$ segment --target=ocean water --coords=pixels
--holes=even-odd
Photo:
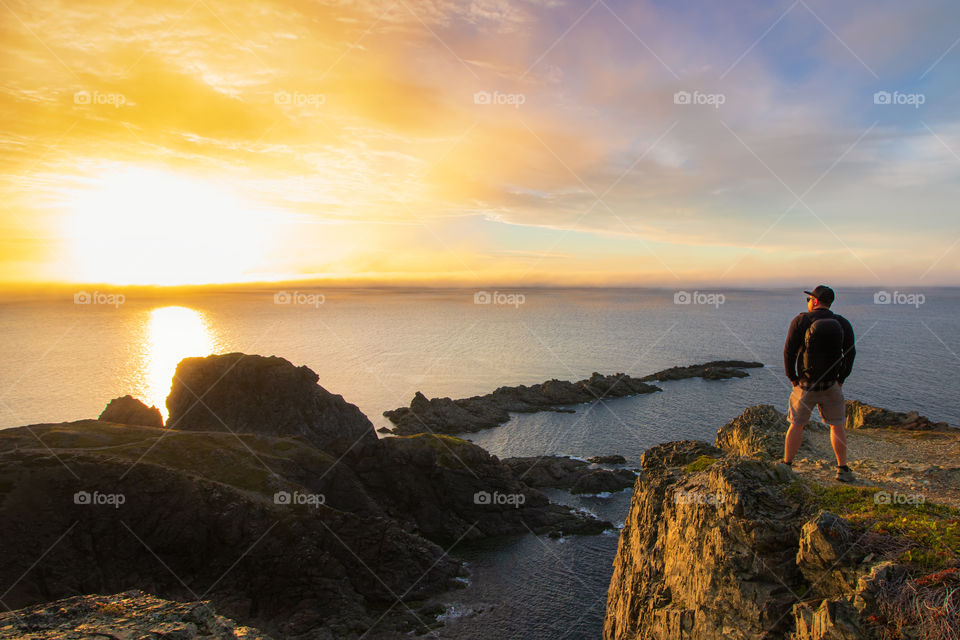
[[[504,426],[468,436],[500,457],[545,454],[594,455],[620,453],[635,467],[644,449],[661,442],[686,438],[713,439],[716,429],[751,405],[768,402],[785,411],[789,389],[782,370],[782,347],[788,322],[806,307],[802,292],[790,290],[723,290],[722,298],[696,295],[692,304],[675,304],[675,291],[628,289],[532,289],[499,291],[488,304],[476,304],[474,290],[350,289],[305,289],[279,297],[273,288],[160,298],[127,293],[122,305],[101,295],[90,304],[75,304],[73,297],[0,297],[0,427],[96,417],[110,399],[128,392],[162,408],[175,365],[183,357],[235,351],[280,356],[318,372],[320,385],[361,407],[377,427],[389,425],[382,411],[407,405],[416,390],[434,396],[459,397],[489,392],[501,385],[531,384],[552,378],[578,380],[596,372],[641,375],[671,366],[720,359],[758,360],[768,365],[745,378],[723,381],[686,380],[662,383],[665,392],[577,407],[575,413],[545,413],[515,416]],[[473,573],[468,588],[449,594],[449,626],[438,635],[451,638],[598,638],[602,624],[606,589],[618,540],[614,534],[556,540],[530,534],[455,550]],[[899,292],[891,304],[876,304],[874,289],[839,289],[835,310],[850,319],[857,334],[857,361],[845,388],[847,397],[960,425],[960,408],[956,400],[960,370],[960,289],[928,289]],[[552,498],[622,523],[629,505],[629,491],[602,498],[571,496],[558,490]]]

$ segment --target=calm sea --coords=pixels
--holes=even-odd
[[[788,322],[806,306],[802,292],[790,290],[688,291],[690,304],[676,304],[674,290],[602,289],[532,289],[491,291],[477,303],[474,290],[304,289],[279,294],[274,288],[158,299],[128,294],[122,302],[99,293],[86,305],[69,298],[0,298],[0,427],[96,417],[110,399],[128,392],[162,408],[176,362],[186,356],[235,351],[280,356],[318,372],[322,386],[359,406],[378,427],[388,424],[381,412],[408,404],[413,394],[456,397],[486,393],[501,385],[530,384],[553,378],[578,380],[594,372],[644,374],[675,365],[722,359],[758,360],[768,365],[745,379],[710,382],[696,379],[662,384],[666,392],[579,407],[574,414],[549,413],[518,416],[502,427],[469,436],[498,456],[561,454],[581,456],[620,453],[634,466],[646,448],[663,441],[686,438],[713,439],[716,429],[754,403],[770,403],[785,411],[789,388],[781,371],[782,345]],[[600,636],[607,585],[618,537],[609,535],[555,540],[530,535],[458,550],[474,574],[470,586],[449,596],[451,622],[440,636],[454,638],[596,638]],[[857,333],[857,362],[845,389],[847,397],[960,425],[960,407],[956,401],[960,368],[960,289],[888,290],[886,297],[872,289],[839,289],[835,310],[850,319]],[[577,498],[555,491],[553,498],[621,523],[629,505],[629,491],[606,498]]]

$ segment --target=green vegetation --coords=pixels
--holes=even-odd
[[[802,505],[805,511],[811,515],[822,509],[847,519],[854,526],[862,530],[903,538],[915,545],[901,554],[898,560],[912,565],[919,570],[934,571],[960,565],[960,509],[931,503],[922,499],[921,494],[904,496],[893,494],[879,488],[844,486],[825,486],[798,479],[785,489],[785,494]]]
[[[695,473],[703,470],[707,468],[717,461],[717,459],[706,455],[702,455],[696,460],[685,467],[685,473]]]

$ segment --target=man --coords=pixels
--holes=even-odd
[[[819,285],[811,291],[804,291],[807,296],[808,312],[797,315],[790,324],[784,348],[784,361],[786,373],[793,386],[789,401],[788,421],[790,425],[785,438],[784,463],[790,466],[801,444],[804,426],[808,423],[814,406],[818,407],[821,418],[831,427],[831,442],[837,461],[837,481],[851,482],[854,476],[846,464],[845,405],[842,388],[844,382],[851,372],[855,356],[855,344],[853,328],[846,319],[829,310],[835,299],[835,292],[827,285]]]

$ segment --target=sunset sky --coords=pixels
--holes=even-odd
[[[824,0],[695,2],[519,0],[429,1],[136,0],[123,2],[0,0],[0,146],[0,282],[103,282],[117,284],[194,284],[293,279],[419,283],[750,285],[826,281],[839,284],[960,284],[960,6],[955,2],[828,2]]]

